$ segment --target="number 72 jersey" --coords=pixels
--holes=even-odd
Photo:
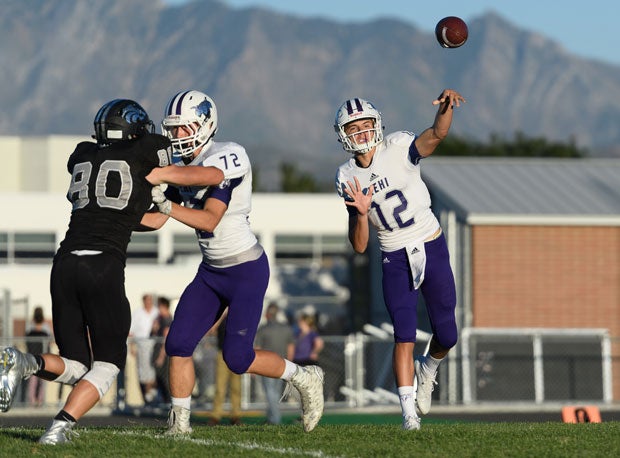
[[[348,186],[347,182],[354,184],[354,176],[358,179],[365,195],[372,186],[373,192],[369,221],[377,229],[380,246],[383,251],[395,251],[411,243],[424,240],[432,235],[439,228],[439,224],[430,207],[431,203],[428,190],[421,177],[419,162],[421,158],[414,145],[415,135],[408,132],[397,132],[386,136],[383,142],[377,146],[372,162],[368,168],[358,167],[354,157],[339,167],[336,176],[336,186],[338,194],[346,200],[352,200],[343,190]],[[353,207],[347,207],[351,213],[357,210]]]
[[[204,260],[211,263],[233,257],[250,249],[258,242],[250,227],[249,217],[251,210],[252,188],[252,172],[250,160],[244,148],[233,142],[216,142],[212,141],[209,147],[203,150],[192,161],[189,165],[204,166],[212,166],[220,169],[224,174],[224,180],[220,185],[207,187],[198,186],[180,187],[178,191],[185,207],[197,209],[203,209],[208,199],[213,198],[225,203],[227,207],[226,211],[212,233],[199,230],[195,230]]]

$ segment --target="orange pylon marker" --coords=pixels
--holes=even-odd
[[[567,406],[562,408],[562,420],[566,423],[600,423],[602,422],[599,408],[595,406]]]

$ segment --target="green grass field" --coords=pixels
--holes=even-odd
[[[272,426],[250,423],[237,427],[227,426],[209,427],[197,422],[191,437],[171,438],[163,436],[164,428],[143,426],[121,427],[77,427],[78,435],[71,444],[52,446],[40,445],[36,442],[44,428],[7,427],[0,429],[0,455],[4,457],[237,457],[384,457],[588,457],[620,457],[620,422],[566,424],[561,422],[531,423],[497,423],[467,422],[423,423],[422,430],[414,432],[401,430],[398,416],[391,416],[388,424],[374,424],[365,419],[363,424],[340,424],[327,418],[312,433],[304,433],[298,424]]]

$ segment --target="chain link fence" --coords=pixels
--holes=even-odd
[[[612,363],[620,364],[610,356],[611,342],[606,330],[589,329],[466,329],[461,332],[461,342],[442,364],[438,376],[438,385],[433,393],[434,405],[472,405],[490,403],[540,405],[546,403],[570,402],[612,403],[611,371]],[[375,330],[372,335],[365,333],[356,333],[345,336],[323,336],[325,346],[318,361],[325,371],[325,393],[326,407],[397,406],[399,403],[392,370],[392,339],[388,331],[383,336]],[[130,350],[125,370],[120,374],[117,382],[100,403],[112,409],[140,409],[145,407],[137,379],[137,366],[135,357]],[[214,359],[217,353],[215,341],[207,339],[196,355],[197,379],[194,403],[198,409],[210,410],[214,391]],[[262,410],[267,407],[259,376],[244,374],[242,385],[242,406],[244,410]],[[1,337],[0,345],[13,345],[25,352],[29,343],[40,343],[49,347],[52,353],[58,353],[52,338]],[[62,405],[69,391],[58,384],[47,382],[45,386],[45,406]],[[29,407],[26,392],[28,381],[25,381],[15,399],[14,408]],[[298,408],[298,400],[294,398],[283,404],[283,408]],[[424,340],[420,339],[416,348],[416,354],[424,352]]]

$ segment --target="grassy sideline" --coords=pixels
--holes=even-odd
[[[492,423],[462,423],[426,424],[419,432],[403,431],[398,424],[380,425],[374,424],[320,425],[311,433],[303,433],[298,425],[269,426],[253,424],[235,427],[226,426],[210,427],[200,425],[194,426],[194,433],[189,438],[169,438],[162,435],[163,429],[145,426],[77,428],[78,435],[72,443],[58,446],[44,446],[36,443],[44,428],[8,427],[0,428],[0,450],[2,456],[11,457],[237,457],[383,457],[578,457],[620,457],[620,422],[575,424],[555,423]]]

